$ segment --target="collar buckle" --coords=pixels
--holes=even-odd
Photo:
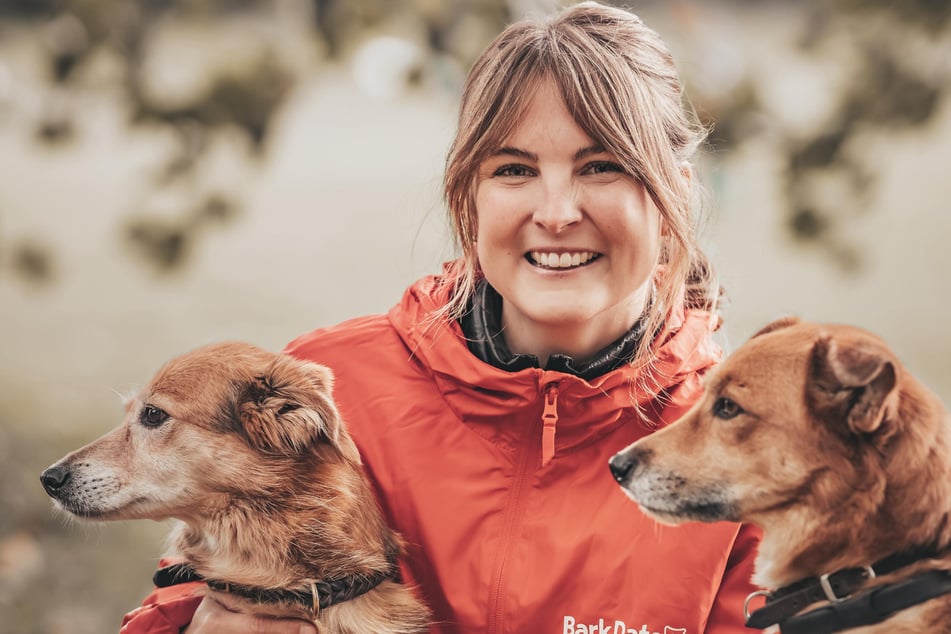
[[[765,590],[757,590],[748,595],[744,601],[743,610],[744,618],[745,622],[749,622],[752,613],[750,607],[751,602],[756,598],[761,596],[764,597],[769,598],[771,593]]]
[[[320,611],[320,599],[318,589],[316,583],[310,581],[310,588],[312,601],[311,610],[312,615],[315,620]]]
[[[843,602],[852,596],[852,592],[848,592],[841,597],[837,595],[830,579],[830,576],[836,573],[827,573],[819,576],[819,583],[827,600],[834,604]],[[870,566],[864,566],[862,570],[865,576],[866,581],[876,578],[875,570]]]

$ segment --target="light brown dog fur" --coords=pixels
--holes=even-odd
[[[61,508],[81,518],[106,520],[178,518],[181,522],[171,536],[175,550],[204,577],[254,587],[304,589],[317,580],[386,570],[403,549],[399,537],[386,526],[361,465],[360,457],[331,399],[331,372],[324,367],[240,343],[225,343],[204,347],[169,361],[127,406],[123,423],[112,432],[70,454],[43,473],[45,485],[50,473],[65,481],[49,491]],[[429,612],[407,587],[389,578],[365,594],[320,611],[315,621],[321,633],[405,633],[426,631]],[[256,603],[235,597],[251,613],[310,618],[306,609],[294,603]]]
[[[650,515],[665,523],[726,520],[756,524],[764,530],[753,581],[768,590],[844,568],[865,566],[894,553],[925,547],[944,554],[869,582],[869,588],[928,569],[951,570],[951,521],[951,420],[940,400],[917,381],[879,338],[853,327],[804,323],[785,318],[763,329],[706,377],[704,396],[681,420],[637,442],[612,458],[612,468],[626,492]],[[951,594],[902,611],[880,624],[848,630],[855,634],[951,633]]]

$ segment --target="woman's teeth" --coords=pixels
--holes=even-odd
[[[551,253],[532,251],[530,256],[534,263],[540,266],[548,268],[563,268],[576,267],[584,264],[592,260],[597,255],[593,252],[555,253]]]

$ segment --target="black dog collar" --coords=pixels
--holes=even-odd
[[[903,610],[940,596],[951,593],[951,573],[939,570],[931,570],[896,583],[877,587],[868,592],[838,603],[832,603],[780,623],[780,634],[831,634],[845,630],[878,623]]]
[[[807,579],[771,592],[757,591],[748,596],[744,608],[747,627],[761,629],[788,619],[812,604],[823,601],[838,602],[850,597],[868,581],[876,576],[875,567],[845,569],[833,573]],[[766,597],[766,605],[750,614],[748,608],[751,601],[758,596]]]
[[[314,618],[319,611],[357,597],[371,590],[387,579],[395,579],[398,575],[398,567],[393,563],[388,569],[374,572],[368,575],[356,574],[328,580],[320,580],[312,583],[306,588],[301,590],[275,589],[246,586],[223,581],[206,579],[196,572],[194,568],[187,564],[176,564],[157,570],[153,576],[153,583],[158,587],[165,587],[193,581],[203,581],[212,589],[231,593],[261,603],[293,602],[304,606]]]
[[[811,618],[821,621],[828,619],[830,623],[859,618],[866,612],[870,618],[877,618],[866,623],[879,622],[892,613],[951,591],[951,584],[945,589],[945,583],[934,583],[946,579],[951,580],[951,576],[936,570],[934,575],[926,573],[898,583],[878,587],[871,592],[855,596],[868,581],[926,558],[934,557],[938,554],[932,551],[897,554],[887,557],[867,567],[845,569],[800,581],[773,591],[757,591],[747,597],[744,609],[747,627],[761,629],[779,623],[784,634],[792,632],[835,632],[843,628],[817,629]],[[819,602],[828,602],[829,605],[799,617],[794,616],[808,606]],[[750,614],[749,607],[752,600],[760,596],[766,597],[766,605]],[[796,623],[810,616],[809,623],[813,623],[804,629],[797,629]]]

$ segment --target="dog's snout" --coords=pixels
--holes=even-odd
[[[40,477],[41,483],[48,494],[55,497],[58,491],[64,487],[70,479],[71,473],[67,465],[53,465],[45,470]]]
[[[619,484],[624,485],[630,478],[636,470],[638,466],[642,464],[649,454],[649,451],[639,448],[629,448],[620,452],[612,457],[609,462],[609,466],[612,474]]]

